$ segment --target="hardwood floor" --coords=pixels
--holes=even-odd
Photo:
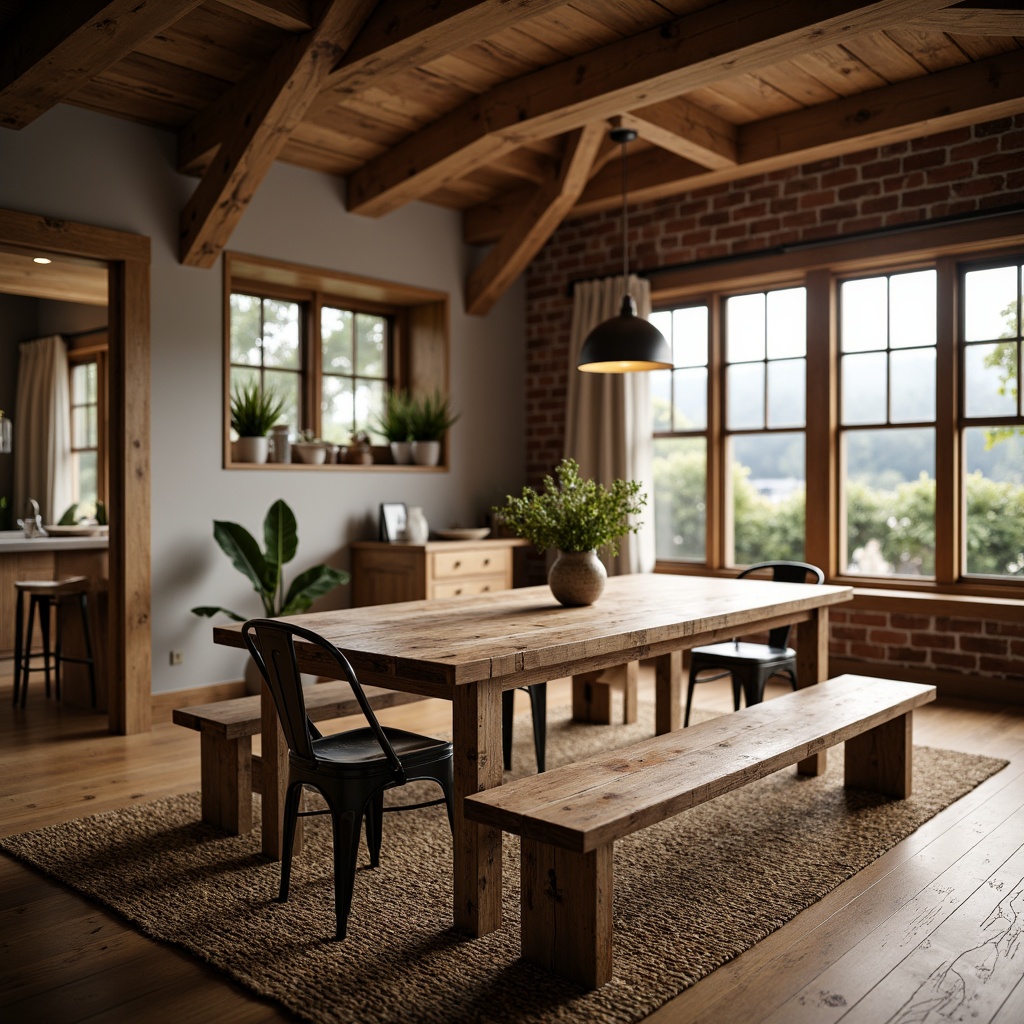
[[[690,1024],[694,1022],[919,1022],[969,1019],[978,1024],[1016,1024],[1024,1018],[1024,954],[1019,943],[1024,922],[1024,708],[946,701],[920,709],[915,717],[915,742],[1009,758],[1010,766],[934,819],[819,903],[649,1017],[648,1024]],[[240,989],[188,955],[149,940],[104,910],[0,855],[0,1021],[57,1024],[80,1021],[235,1022],[291,1021],[292,1016]],[[47,702],[40,686],[33,686],[26,711],[12,710],[9,662],[0,664],[0,834],[10,834],[199,786],[199,743],[194,732],[161,722],[149,734],[127,737],[109,736],[104,717]],[[426,702],[385,711],[383,721],[429,731],[450,725],[449,705]],[[716,682],[698,689],[700,706],[730,708],[730,694]],[[549,686],[549,703],[568,703],[568,683]],[[653,686],[649,674],[641,674],[642,691]]]

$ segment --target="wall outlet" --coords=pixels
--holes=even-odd
[[[169,657],[170,665],[173,666],[183,664],[183,651],[171,651]]]

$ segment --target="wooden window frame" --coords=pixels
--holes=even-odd
[[[384,316],[390,320],[389,359],[390,387],[407,390],[414,395],[448,394],[449,370],[449,298],[448,293],[227,251],[224,258],[223,384],[223,463],[225,468],[264,471],[362,471],[447,472],[449,465],[447,442],[442,444],[441,460],[438,466],[394,465],[388,445],[373,446],[374,465],[278,463],[241,463],[233,460],[230,432],[230,296],[234,291],[301,303],[303,311],[302,394],[305,425],[319,435],[321,427],[320,391],[320,315],[324,305]]]
[[[721,359],[720,299],[727,295],[801,284],[807,288],[807,383],[808,393],[806,439],[807,506],[826,513],[807,517],[805,558],[825,570],[828,580],[882,592],[944,594],[975,600],[1024,598],[1024,580],[961,575],[963,498],[961,474],[962,394],[960,267],[965,264],[1017,259],[1024,250],[1024,213],[903,230],[870,238],[838,240],[652,274],[652,303],[659,310],[700,300],[708,302],[712,325],[711,360]],[[858,577],[840,572],[839,529],[840,501],[838,280],[850,276],[901,272],[933,266],[937,272],[936,469],[936,561],[934,578]],[[657,571],[732,576],[736,570],[725,564],[724,512],[725,478],[722,414],[724,379],[721,366],[709,374],[708,563],[658,561]]]

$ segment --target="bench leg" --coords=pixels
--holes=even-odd
[[[813,609],[807,621],[797,624],[797,678],[799,688],[825,681],[828,677],[828,608]],[[825,773],[827,766],[827,751],[823,750],[799,762],[797,766],[798,775],[819,776]]]
[[[252,828],[251,738],[247,736],[234,739],[227,739],[201,732],[201,797],[203,821],[234,834],[247,834]]]
[[[845,786],[875,791],[890,797],[905,798],[912,794],[912,711],[845,741]]]
[[[611,843],[590,852],[581,854],[522,837],[521,842],[521,946],[523,958],[591,989],[600,987],[612,978],[612,882],[613,848]]]

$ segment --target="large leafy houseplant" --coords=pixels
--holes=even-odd
[[[348,582],[349,573],[323,564],[312,567],[299,574],[285,592],[282,567],[295,557],[298,543],[296,519],[288,505],[280,498],[269,509],[263,523],[265,551],[261,552],[257,541],[244,527],[228,521],[214,521],[214,536],[218,544],[239,571],[248,578],[262,601],[265,615],[269,617],[298,614],[308,610],[313,600]],[[223,613],[238,622],[251,618],[220,606],[199,606],[191,609],[194,614],[209,617]]]
[[[624,534],[637,532],[639,524],[631,521],[647,502],[638,482],[616,479],[610,488],[580,477],[578,464],[573,459],[563,459],[555,471],[556,481],[551,475],[545,476],[543,492],[525,486],[520,497],[507,496],[505,505],[494,509],[513,533],[530,541],[540,550],[555,548],[564,552],[584,552],[607,547],[612,555],[618,554],[618,541]]]

